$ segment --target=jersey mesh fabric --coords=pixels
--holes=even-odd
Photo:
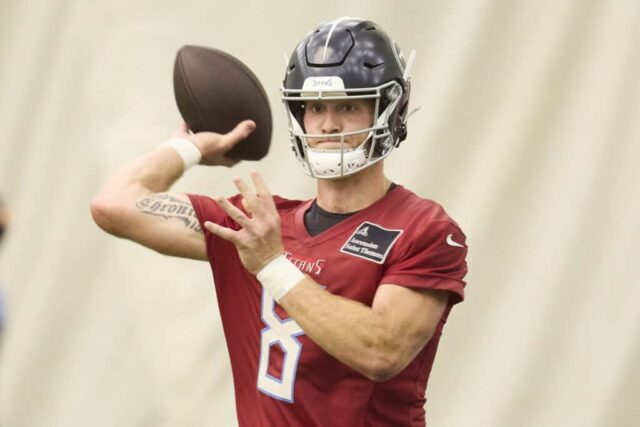
[[[385,382],[373,382],[332,357],[300,331],[295,337],[296,347],[285,351],[275,345],[268,348],[267,356],[261,360],[261,338],[270,328],[265,312],[265,300],[260,283],[242,265],[233,245],[216,237],[203,228],[233,374],[239,426],[425,426],[425,390],[443,327],[452,307],[464,298],[467,250],[464,235],[458,226],[437,203],[419,197],[399,185],[395,190],[365,209],[357,212],[321,233],[311,237],[304,225],[304,214],[314,201],[298,201],[274,197],[281,219],[283,242],[288,259],[302,271],[330,292],[370,306],[380,284],[392,284],[414,288],[446,291],[450,294],[449,303],[432,338],[409,365],[395,377]],[[189,195],[201,225],[207,220],[235,229],[240,228],[212,199],[203,196]],[[295,364],[290,396],[282,398],[259,388],[259,367],[266,364],[268,377],[284,377],[285,365]],[[385,253],[382,260],[358,255],[353,246],[362,248],[383,246]],[[279,322],[293,322],[279,305],[275,305],[274,311]],[[228,199],[242,210],[240,195]],[[376,243],[369,239],[373,236],[394,237]]]

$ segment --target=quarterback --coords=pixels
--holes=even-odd
[[[202,133],[190,134],[184,123],[168,143],[121,167],[91,201],[95,223],[111,234],[136,241],[163,254],[209,261],[232,366],[238,421],[241,426],[425,426],[425,390],[442,330],[453,305],[463,300],[467,249],[463,232],[438,203],[420,197],[384,176],[384,159],[405,139],[410,89],[411,56],[406,62],[397,44],[377,25],[370,21],[345,17],[321,24],[303,39],[291,55],[281,90],[293,152],[303,171],[317,180],[317,198],[301,201],[272,196],[260,175],[252,172],[250,180],[234,179],[238,194],[230,198],[168,192],[173,183],[193,164],[231,166],[234,162],[224,154],[253,131],[256,123],[244,121],[228,134]]]

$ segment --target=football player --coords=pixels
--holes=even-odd
[[[425,426],[425,390],[442,330],[452,306],[463,300],[467,249],[463,232],[437,203],[422,198],[384,176],[384,159],[405,139],[410,87],[410,59],[406,62],[396,43],[375,22],[345,17],[318,25],[295,49],[287,67],[281,92],[286,109],[292,148],[303,171],[317,180],[317,197],[307,202],[272,196],[259,174],[252,172],[250,184],[239,178],[233,180],[240,193],[230,198],[168,193],[170,187],[192,164],[232,165],[225,153],[254,130],[254,122],[244,121],[228,134],[200,133],[190,135],[184,123],[170,142],[123,167],[105,185],[92,202],[93,219],[107,232],[136,241],[165,254],[209,261],[211,267],[232,368],[239,425],[244,426]]]

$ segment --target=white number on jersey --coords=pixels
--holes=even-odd
[[[261,332],[260,358],[258,368],[258,379],[257,386],[260,391],[274,398],[292,403],[294,399],[294,388],[296,373],[302,346],[296,337],[305,333],[293,319],[281,320],[275,312],[275,300],[263,288],[262,295],[261,317],[266,326]],[[279,345],[284,353],[280,379],[271,376],[268,372],[270,350],[275,345]]]

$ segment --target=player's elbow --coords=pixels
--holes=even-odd
[[[398,353],[392,352],[381,352],[370,359],[364,373],[366,377],[375,382],[382,382],[390,380],[401,372],[406,365]]]
[[[431,328],[426,328],[418,333],[399,339],[397,337],[385,340],[374,350],[370,351],[366,366],[367,366],[365,375],[374,382],[382,382],[390,380],[404,370],[429,340],[434,332]]]
[[[96,195],[91,201],[90,207],[91,209],[91,214],[94,221],[101,229],[110,234],[117,235],[118,233],[118,219],[121,215],[121,210],[118,205],[114,200],[104,196]]]

